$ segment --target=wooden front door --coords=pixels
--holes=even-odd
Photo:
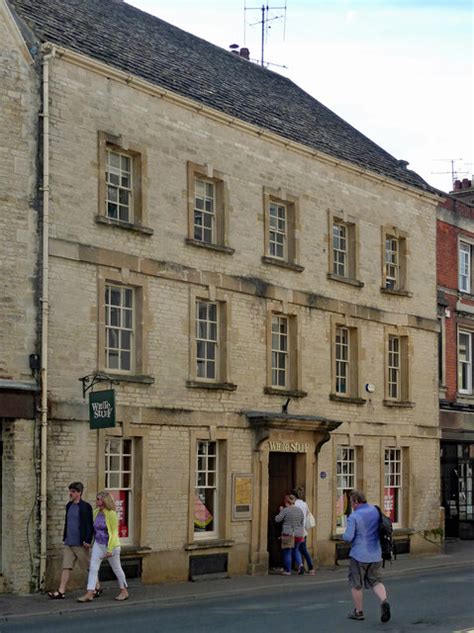
[[[269,569],[282,567],[281,552],[279,537],[281,532],[281,524],[277,524],[274,519],[279,511],[279,507],[283,504],[284,496],[289,493],[295,486],[295,467],[296,463],[295,454],[289,453],[270,452],[269,457],[269,491],[268,514],[268,539]]]

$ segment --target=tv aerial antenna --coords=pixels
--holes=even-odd
[[[271,22],[283,19],[283,39],[285,39],[286,29],[287,0],[285,1],[283,6],[272,6],[262,4],[260,7],[246,5],[246,0],[244,0],[244,43],[246,46],[247,13],[247,11],[261,11],[261,17],[259,21],[249,24],[249,26],[261,25],[261,56],[259,62],[262,67],[270,65],[279,66],[286,69],[286,66],[282,66],[277,64],[273,64],[265,61],[265,48],[268,38],[268,32],[271,27]],[[280,10],[284,11],[282,15],[271,16],[269,11],[280,11]]]
[[[462,171],[456,167],[456,163],[463,160],[462,158],[438,158],[433,160],[445,162],[449,162],[451,165],[450,171],[436,172],[430,172],[437,175],[447,174],[451,174],[452,184],[460,175],[464,175],[470,173],[467,171]]]

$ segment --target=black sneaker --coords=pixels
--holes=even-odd
[[[350,613],[349,613],[347,617],[350,619],[357,620],[365,620],[364,615],[362,611],[358,611],[355,609]]]
[[[381,622],[385,623],[389,621],[391,617],[391,612],[389,603],[386,600],[382,602],[381,607]]]

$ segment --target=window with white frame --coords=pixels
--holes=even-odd
[[[119,536],[123,542],[131,542],[133,537],[133,440],[124,438],[116,438],[108,437],[105,443],[105,489],[110,492],[114,498],[119,522]]]
[[[218,347],[219,343],[218,338],[219,329],[218,316],[219,312],[217,303],[208,301],[198,300],[196,302],[196,374],[197,378],[211,381],[215,381],[219,375],[219,352]]]
[[[126,222],[133,223],[133,209],[132,196],[133,192],[132,185],[132,157],[125,153],[115,150],[107,149],[106,164],[106,214],[109,218]]]
[[[391,519],[394,524],[400,525],[402,521],[402,450],[398,448],[386,448],[384,454],[384,488],[383,511]]]
[[[348,236],[347,225],[343,223],[335,221],[333,224],[333,240],[332,244],[333,250],[333,273],[338,276],[343,277],[348,277]]]
[[[271,378],[273,387],[281,388],[285,388],[289,386],[289,317],[273,314],[271,324],[272,328],[271,337]]]
[[[350,496],[350,492],[356,488],[356,456],[355,449],[349,446],[338,446],[336,458],[336,527],[337,531],[342,531],[346,528],[348,515],[351,513]]]
[[[287,209],[286,205],[281,204],[271,201],[269,205],[269,256],[284,260],[288,259],[288,228]]]
[[[105,288],[105,326],[106,368],[110,370],[129,372],[133,370],[134,364],[134,289],[124,286],[107,284]]]
[[[335,359],[336,363],[335,372],[335,390],[337,395],[350,395],[350,335],[349,328],[340,326],[337,325],[335,335]]]
[[[472,332],[462,331],[458,331],[458,392],[462,394],[471,394],[473,390],[472,388],[473,384],[472,378],[473,374],[472,356],[473,346],[473,336]]]
[[[388,398],[396,400],[400,399],[401,386],[400,383],[401,359],[401,347],[400,338],[397,336],[389,335],[388,340]]]
[[[194,240],[208,244],[216,244],[216,190],[214,182],[200,178],[195,178],[194,184],[195,188],[194,195]]]
[[[458,268],[459,272],[458,277],[458,282],[459,288],[462,292],[471,293],[471,273],[472,251],[472,245],[466,242],[460,241],[459,244],[459,255]]]
[[[400,264],[399,257],[400,255],[399,240],[392,236],[386,236],[385,251],[385,287],[388,289],[395,289],[399,288],[400,274]]]
[[[195,492],[194,527],[194,534],[196,538],[205,538],[216,536],[218,528],[217,521],[218,505],[218,444],[214,441],[198,441],[196,447],[196,469]]]

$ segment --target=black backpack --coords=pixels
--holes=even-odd
[[[378,528],[379,534],[379,539],[381,547],[382,555],[383,567],[385,567],[385,562],[396,559],[396,548],[393,539],[393,528],[391,519],[383,513],[379,507],[375,506],[379,514],[379,524]]]

